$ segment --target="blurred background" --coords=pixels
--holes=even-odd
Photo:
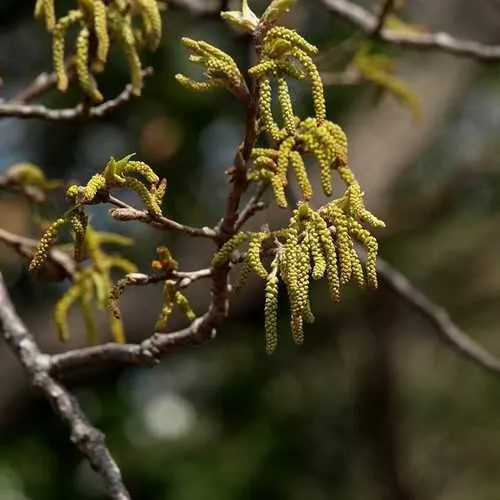
[[[348,288],[341,305],[331,306],[323,283],[314,284],[312,302],[317,322],[307,329],[305,346],[296,348],[288,332],[286,303],[280,310],[280,345],[275,356],[264,355],[262,283],[253,282],[232,308],[231,317],[211,344],[170,355],[155,369],[117,368],[74,374],[67,382],[94,423],[105,432],[134,500],[325,499],[352,500],[494,500],[500,498],[500,380],[463,360],[440,342],[431,327],[388,289],[368,294]],[[500,256],[497,243],[500,239],[500,69],[449,55],[389,50],[398,60],[398,75],[418,94],[423,112],[420,121],[392,97],[367,84],[328,86],[329,117],[347,129],[353,167],[366,193],[368,207],[387,221],[388,229],[379,232],[381,255],[448,311],[462,328],[492,351],[500,353]],[[163,46],[146,60],[156,69],[141,97],[98,121],[65,123],[3,119],[0,123],[0,172],[16,162],[31,161],[41,165],[50,177],[84,182],[110,158],[134,152],[168,180],[166,214],[192,225],[212,225],[220,218],[227,189],[224,173],[243,134],[243,113],[231,96],[223,92],[191,94],[175,83],[174,73],[193,71],[179,42],[181,35],[204,39],[231,53],[244,68],[249,62],[248,42],[211,15],[218,1],[176,1],[165,14]],[[69,441],[67,430],[46,404],[31,393],[22,372],[4,345],[0,345],[0,500],[104,500],[100,481]],[[14,96],[41,71],[50,70],[50,41],[41,24],[32,21],[32,2],[0,1],[0,91],[3,98]],[[496,0],[408,0],[401,16],[435,31],[441,30],[486,43],[500,43],[500,2]],[[59,350],[51,310],[65,286],[39,283],[27,274],[26,263],[0,243],[0,264],[20,314],[47,351]],[[328,11],[320,0],[300,0],[287,20],[325,53],[319,64],[325,73],[338,72],[350,55],[354,28]],[[208,265],[210,246],[184,237],[156,232],[141,224],[112,222],[105,207],[93,208],[92,225],[131,236],[137,243],[126,253],[146,271],[157,244],[170,244],[187,270]],[[122,301],[129,340],[138,341],[151,333],[161,302],[160,287],[127,291]],[[0,194],[0,227],[25,235],[35,235],[29,208],[22,198]],[[129,77],[121,55],[115,53],[100,84],[107,97],[118,94]],[[46,106],[73,106],[76,95],[53,92],[43,98]],[[304,115],[311,107],[307,88],[294,88],[299,113]],[[72,318],[72,346],[85,342],[81,318]],[[207,303],[206,290],[202,284],[189,294],[198,311]],[[272,210],[265,216],[277,227],[287,219],[284,211]],[[74,3],[55,0],[62,13]],[[266,2],[249,2],[258,13]],[[63,210],[63,199],[56,200],[56,210]],[[372,9],[377,3],[365,1],[363,5]]]

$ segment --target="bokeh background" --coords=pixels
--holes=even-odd
[[[104,431],[135,500],[241,500],[246,499],[337,500],[495,500],[500,498],[500,380],[463,360],[441,343],[431,326],[388,289],[368,294],[349,288],[341,305],[330,305],[324,285],[314,286],[312,304],[318,320],[308,330],[304,347],[296,348],[288,335],[286,304],[282,306],[280,347],[274,356],[265,356],[263,344],[263,286],[255,281],[233,306],[231,317],[211,344],[170,355],[155,369],[118,368],[79,373],[66,380],[95,424]],[[498,67],[442,54],[389,50],[399,60],[398,73],[419,96],[423,113],[419,122],[393,98],[368,85],[328,86],[329,117],[345,127],[350,137],[352,166],[365,190],[368,207],[386,219],[389,228],[380,233],[381,255],[447,310],[461,327],[494,352],[500,352],[500,169],[500,83]],[[4,119],[0,121],[0,171],[19,161],[34,161],[53,177],[84,182],[110,158],[134,152],[168,179],[167,214],[189,224],[209,225],[218,222],[227,190],[224,173],[243,134],[243,114],[233,98],[223,92],[193,95],[175,83],[174,73],[191,71],[179,37],[202,38],[232,53],[243,67],[249,63],[248,42],[209,13],[218,1],[176,1],[165,14],[164,40],[160,50],[146,59],[156,69],[142,97],[98,121],[65,123]],[[69,442],[67,431],[44,402],[32,395],[21,370],[4,345],[0,345],[0,499],[5,500],[104,500],[99,479]],[[0,1],[0,94],[9,99],[40,72],[50,69],[50,41],[42,26],[32,20],[32,2]],[[408,0],[402,16],[427,27],[487,43],[500,43],[500,2],[496,0]],[[60,350],[52,320],[52,307],[65,286],[41,284],[28,275],[25,263],[0,243],[0,263],[20,313],[46,350]],[[322,49],[321,68],[326,73],[337,72],[348,59],[354,28],[328,11],[320,0],[301,0],[286,20]],[[188,238],[158,233],[140,224],[111,222],[105,206],[93,209],[93,225],[131,236],[137,243],[126,253],[147,271],[156,244],[170,244],[188,270],[208,265],[210,247]],[[160,288],[129,291],[123,298],[128,338],[138,341],[151,333],[160,303]],[[34,235],[30,209],[18,197],[0,194],[0,227],[25,235]],[[117,94],[128,79],[122,56],[115,54],[100,84],[108,97]],[[42,101],[49,106],[71,106],[76,95],[51,92]],[[298,111],[306,114],[311,106],[306,88],[295,88]],[[81,319],[72,317],[72,346],[85,342]],[[207,301],[205,287],[194,288],[190,298],[200,310]],[[284,222],[287,214],[276,210],[266,215],[274,226]],[[62,13],[73,2],[56,0]],[[250,2],[259,13],[263,2]]]

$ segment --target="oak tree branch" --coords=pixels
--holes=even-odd
[[[130,500],[130,496],[122,480],[120,470],[107,447],[104,434],[93,426],[81,409],[77,401],[67,390],[64,386],[54,379],[50,373],[51,365],[51,357],[41,352],[35,340],[17,314],[9,296],[1,272],[0,274],[0,325],[1,333],[7,344],[22,365],[29,378],[31,383],[47,400],[61,419],[69,428],[72,441],[87,458],[91,466],[101,477],[108,495],[112,500]]]

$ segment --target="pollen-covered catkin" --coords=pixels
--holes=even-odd
[[[319,125],[326,119],[326,107],[323,83],[318,69],[310,56],[301,50],[296,49],[293,50],[293,54],[300,62],[303,66],[311,82],[313,102],[316,119]]]
[[[89,63],[89,40],[90,34],[88,28],[82,28],[77,38],[76,61],[76,71],[79,83],[83,91],[95,102],[101,102],[104,98],[97,88],[94,78],[90,72]]]
[[[145,29],[148,44],[151,50],[154,50],[158,47],[161,40],[162,32],[162,25],[160,11],[156,0],[136,0],[137,4],[139,5]]]
[[[261,250],[262,242],[268,237],[268,233],[261,233],[263,232],[254,234],[250,239],[247,256],[247,259],[250,265],[253,270],[261,279],[266,280],[268,275],[268,273],[261,260],[260,254]]]
[[[175,282],[171,280],[167,280],[164,282],[163,295],[163,303],[161,311],[159,316],[155,325],[155,331],[161,331],[165,328],[168,321],[173,311],[174,301],[176,290]]]
[[[232,252],[242,243],[251,237],[253,233],[245,232],[240,232],[235,235],[222,246],[214,256],[211,265],[215,267],[219,266],[230,260]]]
[[[275,26],[268,31],[263,41],[263,51],[268,53],[272,52],[272,48],[276,41],[277,40],[284,40],[288,42],[291,47],[295,47],[308,54],[314,55],[318,52],[318,48],[308,42],[296,31],[283,26]]]
[[[306,168],[302,157],[299,152],[295,151],[291,151],[289,158],[297,180],[297,183],[301,191],[304,200],[307,201],[311,199],[313,193],[311,184],[308,177]]]
[[[62,92],[67,90],[69,81],[65,61],[65,38],[66,32],[69,27],[80,19],[82,15],[80,11],[74,10],[69,13],[56,24],[53,31],[53,41],[52,45],[53,65],[57,80],[57,88]]]
[[[58,233],[60,229],[65,222],[65,218],[59,218],[47,229],[41,238],[37,248],[33,256],[29,266],[29,271],[34,272],[38,270],[41,266],[47,259],[51,248],[54,244],[57,238]]]
[[[312,277],[315,280],[321,279],[325,274],[327,265],[321,244],[320,237],[313,221],[309,221],[306,226],[308,248],[313,262]]]
[[[376,239],[367,229],[362,227],[357,221],[351,219],[349,222],[349,232],[365,246],[367,250],[366,270],[367,274],[367,283],[373,288],[377,288],[378,283],[377,276],[377,268],[376,263],[378,251],[378,243]]]
[[[182,294],[178,289],[175,294],[174,299],[175,304],[179,307],[179,309],[188,321],[191,322],[197,317],[193,310],[186,296]]]
[[[277,346],[278,340],[277,313],[278,305],[278,283],[277,269],[278,263],[276,257],[271,266],[271,271],[268,276],[266,281],[265,294],[264,319],[265,325],[265,336],[266,352],[271,355],[275,350]]]
[[[34,16],[37,19],[44,16],[47,30],[51,32],[54,28],[56,23],[56,19],[54,1],[56,0],[37,0],[35,5]]]
[[[141,94],[143,83],[143,76],[141,64],[132,29],[129,24],[123,24],[121,32],[121,38],[124,52],[128,63],[131,80],[132,93],[137,96]]]
[[[141,199],[145,205],[148,211],[153,215],[159,217],[162,215],[161,208],[158,203],[156,199],[153,195],[142,182],[135,178],[131,177],[126,177],[124,185],[135,191]]]
[[[75,261],[79,262],[83,260],[84,256],[84,251],[86,231],[87,230],[88,218],[83,209],[79,208],[73,211],[68,217],[68,221],[73,231],[74,237],[74,255]]]
[[[107,19],[106,6],[102,0],[93,0],[94,28],[97,40],[96,60],[94,61],[92,66],[95,71],[102,71],[106,63],[110,46],[110,41],[108,32]]]
[[[141,161],[131,160],[127,161],[121,170],[120,175],[126,175],[135,174],[145,178],[148,182],[152,184],[156,184],[159,182],[159,178],[157,174],[153,170],[150,166]]]
[[[54,314],[55,322],[59,335],[60,341],[67,341],[69,338],[69,328],[67,316],[69,309],[74,302],[80,298],[82,291],[81,287],[71,286],[56,304]]]
[[[259,116],[263,126],[266,131],[273,139],[278,141],[281,137],[280,130],[274,119],[272,111],[272,89],[270,80],[266,78],[262,78],[260,81],[259,112]]]
[[[296,133],[296,129],[295,118],[293,110],[293,107],[287,82],[284,78],[278,78],[277,82],[278,98],[281,108],[283,119],[284,125],[288,134],[293,135]]]

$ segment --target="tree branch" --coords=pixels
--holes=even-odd
[[[500,46],[485,45],[478,42],[458,39],[445,32],[429,33],[410,33],[391,30],[382,26],[377,36],[381,40],[394,45],[420,50],[439,50],[453,55],[471,57],[485,62],[500,60]],[[372,36],[379,24],[379,17],[362,7],[348,0],[322,0],[325,6],[334,13],[347,20],[360,29],[368,36]]]
[[[456,352],[473,363],[498,375],[500,374],[500,359],[476,342],[454,323],[445,309],[437,305],[420,291],[399,271],[394,268],[384,260],[379,258],[377,267],[380,278],[386,285],[431,323],[439,337]]]
[[[380,11],[379,16],[378,14],[377,22],[373,31],[370,36],[374,38],[378,37],[381,30],[384,26],[385,22],[387,18],[390,14],[394,7],[395,0],[383,0]]]
[[[115,220],[122,221],[129,221],[131,220],[144,222],[158,229],[173,230],[187,234],[191,236],[198,237],[212,238],[216,237],[216,230],[206,227],[198,228],[185,225],[177,222],[164,216],[154,216],[147,211],[137,209],[110,194],[107,201],[118,208],[112,210],[111,215]]]
[[[90,119],[102,117],[117,108],[124,103],[130,101],[134,96],[131,84],[127,84],[120,94],[114,98],[106,101],[99,105],[90,107],[80,104],[72,108],[54,109],[49,108],[43,105],[37,104],[30,105],[17,102],[0,102],[0,118],[39,118],[52,121],[70,121],[82,118]],[[49,74],[40,78],[44,81],[40,84],[41,86],[48,85],[52,81]],[[153,72],[152,68],[147,68],[142,71],[144,77],[150,76]]]
[[[27,373],[31,383],[49,402],[62,421],[69,427],[72,441],[87,458],[94,470],[101,476],[107,493],[112,500],[130,500],[130,496],[123,482],[119,468],[106,446],[104,434],[92,425],[81,409],[76,399],[58,382],[50,375],[51,363],[51,357],[41,352],[33,337],[18,316],[8,294],[3,278],[0,272],[0,326],[2,336]]]

